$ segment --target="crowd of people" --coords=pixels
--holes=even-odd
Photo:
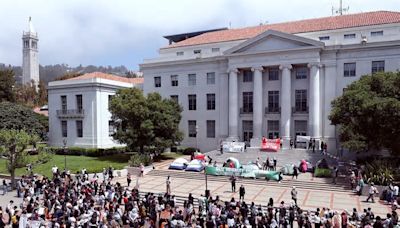
[[[358,224],[364,227],[370,227],[373,222],[373,227],[395,227],[398,222],[398,216],[395,210],[385,218],[375,217],[370,208],[358,213],[356,209],[350,213],[346,211],[340,212],[325,208],[318,208],[314,211],[303,210],[297,206],[297,192],[296,188],[291,189],[292,201],[286,204],[283,200],[276,205],[271,197],[266,207],[245,201],[245,188],[242,184],[239,189],[240,200],[232,198],[228,201],[221,200],[219,196],[206,196],[202,195],[196,199],[190,193],[182,205],[178,205],[176,198],[171,191],[171,177],[166,178],[166,194],[155,194],[151,193],[139,194],[138,186],[132,187],[123,186],[114,179],[111,167],[104,172],[104,178],[100,178],[95,174],[88,174],[85,169],[73,176],[67,173],[60,173],[55,168],[52,178],[33,176],[24,176],[18,181],[19,191],[19,196],[23,197],[23,202],[18,206],[12,201],[4,208],[0,208],[0,227],[6,226],[23,228],[28,227],[146,227],[204,227],[208,228],[221,227],[292,227],[297,224],[297,227],[354,227]],[[236,192],[235,186],[232,191]]]

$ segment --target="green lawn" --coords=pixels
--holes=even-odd
[[[103,167],[107,167],[111,166],[115,169],[121,169],[129,164],[128,163],[131,154],[118,154],[114,155],[99,157],[75,156],[67,156],[67,168],[72,172],[70,173],[75,173],[85,167],[89,173],[98,172],[102,171]],[[57,165],[61,171],[64,169],[64,155],[54,155],[50,161],[44,164],[41,164],[33,167],[34,174],[36,173],[47,176],[51,176],[51,168],[53,165]],[[6,162],[4,159],[0,159],[0,173],[7,174],[6,166]],[[18,176],[26,174],[26,168],[20,168],[16,170],[16,175]],[[37,160],[37,155],[31,155],[29,160],[33,161]]]

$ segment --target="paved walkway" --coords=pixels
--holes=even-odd
[[[390,212],[390,207],[379,202],[375,203],[365,203],[366,196],[358,196],[350,192],[334,192],[329,189],[304,189],[298,188],[298,205],[307,210],[314,210],[319,207],[320,208],[325,207],[336,210],[341,211],[345,209],[351,212],[354,207],[360,212],[365,208],[371,207],[375,214],[384,216]],[[261,185],[259,181],[246,179],[239,179],[236,186],[237,192],[231,192],[231,186],[229,181],[218,181],[208,180],[207,187],[211,192],[212,196],[218,196],[224,200],[229,200],[233,197],[239,199],[238,189],[243,182],[246,190],[245,201],[250,202],[254,202],[257,204],[267,205],[269,198],[273,198],[276,205],[283,201],[286,203],[292,202],[290,192],[292,187],[280,187],[274,184],[273,186],[267,182]],[[176,178],[172,177],[172,182],[171,186],[172,194],[185,197],[190,193],[197,197],[204,193],[206,184],[204,180],[183,178]],[[144,192],[163,193],[167,190],[165,183],[166,178],[162,176],[152,176],[151,173],[143,177],[139,178],[139,190]],[[122,178],[117,180],[124,185],[126,185],[126,180]],[[136,182],[136,176],[132,181],[133,186]]]

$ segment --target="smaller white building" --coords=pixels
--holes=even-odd
[[[68,147],[103,148],[108,148],[121,146],[118,142],[114,141],[111,136],[114,132],[113,123],[111,119],[111,114],[108,109],[110,100],[119,88],[127,88],[138,87],[142,89],[143,83],[143,78],[127,78],[98,72],[94,72],[65,80],[50,82],[48,86],[49,136],[49,146],[63,146],[65,139]]]

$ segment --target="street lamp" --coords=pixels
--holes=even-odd
[[[67,150],[67,140],[65,137],[63,140],[63,145],[64,161],[64,172],[67,173],[66,166],[66,162],[67,164],[66,160]]]
[[[195,126],[196,134],[196,151],[197,153],[198,145],[198,139],[197,141],[199,126],[197,125]]]

